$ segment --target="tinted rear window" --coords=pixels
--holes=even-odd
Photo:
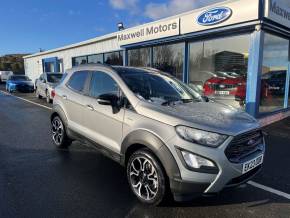
[[[48,82],[51,83],[59,83],[62,78],[63,74],[48,74],[47,77]]]
[[[86,81],[88,76],[88,72],[84,71],[79,71],[81,72],[75,72],[71,77],[68,83],[68,86],[72,89],[79,92],[83,91],[85,86]]]
[[[15,81],[29,81],[29,78],[26,76],[10,76],[10,78],[8,79]]]

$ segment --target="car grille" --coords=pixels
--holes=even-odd
[[[258,130],[259,131],[256,131],[240,135],[234,138],[226,149],[225,154],[231,163],[238,163],[242,162],[244,158],[252,154],[257,152],[258,153],[262,152],[264,148],[264,140],[263,136],[262,131]]]

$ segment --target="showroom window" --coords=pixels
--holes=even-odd
[[[105,64],[114,65],[123,65],[123,61],[122,52],[118,51],[117,52],[105,53],[104,56],[105,61],[104,62]]]
[[[72,65],[75,66],[82,65],[83,64],[87,64],[87,56],[83,56],[81,57],[76,57],[72,58]]]
[[[289,40],[270,34],[266,33],[265,36],[264,45],[263,60],[261,82],[261,95],[259,111],[262,113],[265,112],[272,112],[284,108],[284,104],[286,89],[286,81],[288,68],[289,58]]]
[[[128,64],[129,66],[142,67],[149,67],[150,65],[150,48],[139,48],[141,49],[137,49],[129,50],[128,53]]]
[[[201,94],[220,102],[239,108],[245,109],[247,76],[248,66],[248,62],[250,39],[250,35],[241,35],[239,36],[229,37],[211,40],[190,43],[189,72],[189,84],[201,93]]]
[[[102,64],[103,62],[103,54],[98,54],[94,55],[89,55],[88,58],[88,62],[89,64],[94,63],[98,63]]]
[[[158,46],[153,47],[153,67],[163,71],[171,74],[176,77],[180,80],[183,80],[183,75],[184,47],[184,43],[177,43],[179,44],[174,44]]]

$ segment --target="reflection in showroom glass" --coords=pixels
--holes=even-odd
[[[280,37],[276,36],[266,33],[265,35],[264,46],[263,61],[261,81],[261,92],[264,95],[261,95],[259,111],[262,112],[271,112],[279,109],[283,109],[284,105],[286,89],[286,77],[288,68],[289,48],[289,41]]]
[[[248,66],[249,47],[250,39],[250,35],[242,35],[238,36],[205,41],[195,42],[190,44],[189,76],[189,84],[198,87],[200,93],[217,101],[239,108],[245,108],[246,93],[246,89]]]

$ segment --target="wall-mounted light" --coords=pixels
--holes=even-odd
[[[125,29],[124,26],[123,22],[119,22],[117,25],[119,31],[121,31]]]

